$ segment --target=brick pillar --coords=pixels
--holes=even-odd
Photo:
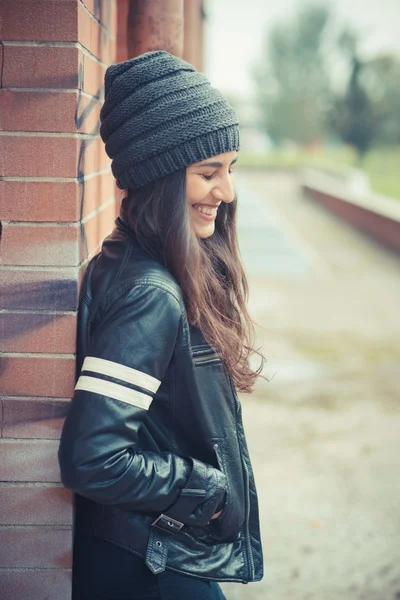
[[[127,36],[127,24],[128,20],[129,0],[118,0],[117,9],[117,45],[116,62],[122,62],[128,59]]]
[[[150,0],[129,0],[127,44],[129,58],[134,57],[146,52],[154,50],[165,50],[176,56],[182,56],[183,50],[183,4],[184,0]]]
[[[196,69],[202,71],[203,69],[203,22],[205,18],[203,4],[203,0],[184,0],[184,36],[183,59],[194,65]]]
[[[0,0],[0,218],[2,222],[0,319],[1,427],[0,450],[0,598],[10,600],[66,600],[70,598],[71,530],[72,517],[71,496],[60,484],[57,454],[60,426],[74,387],[76,314],[80,279],[88,258],[96,252],[102,239],[112,229],[115,216],[114,183],[98,132],[98,123],[105,67],[115,59],[116,5],[114,0]]]

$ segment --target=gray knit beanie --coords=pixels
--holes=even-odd
[[[209,80],[186,62],[164,51],[154,51],[108,67],[105,76],[105,97],[100,116],[101,122],[100,132],[107,154],[112,160],[112,171],[121,189],[135,189],[189,165],[221,153],[239,149],[239,132],[237,116],[228,102],[219,91],[211,86]]]

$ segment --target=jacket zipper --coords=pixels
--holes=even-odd
[[[246,514],[245,529],[246,547],[246,551],[248,559],[249,569],[249,580],[253,582],[255,575],[255,570],[254,559],[251,546],[249,520],[250,522],[250,500],[249,477],[249,473],[245,462],[243,456],[241,444],[237,433],[240,458],[245,477]],[[216,352],[209,353],[209,349],[206,348],[202,349],[193,350],[192,357],[193,362],[198,364],[212,360],[221,359],[220,355]],[[240,404],[231,376],[229,376],[230,383],[236,406],[236,412],[237,418],[240,411]],[[218,459],[218,444],[215,444],[213,448]]]
[[[238,442],[241,461],[245,476],[246,502],[246,519],[245,526],[246,524],[245,532],[247,552],[250,570],[250,581],[254,580],[255,574],[255,570],[254,559],[251,546],[249,521],[250,519],[250,500],[249,477],[248,469],[243,457],[241,445],[238,435]],[[240,410],[240,403],[233,385],[231,380],[231,386],[233,393],[236,405],[236,412],[238,417]]]

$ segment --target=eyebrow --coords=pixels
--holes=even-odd
[[[219,168],[223,166],[223,163],[219,162],[206,162],[208,163],[203,163],[197,166],[200,167],[212,167]],[[230,164],[230,166],[237,162],[238,158],[234,158]]]

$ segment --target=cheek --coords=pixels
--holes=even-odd
[[[188,204],[191,205],[195,204],[199,202],[207,196],[209,192],[208,186],[206,181],[199,177],[195,178],[191,178],[187,180],[186,189],[186,196]]]

